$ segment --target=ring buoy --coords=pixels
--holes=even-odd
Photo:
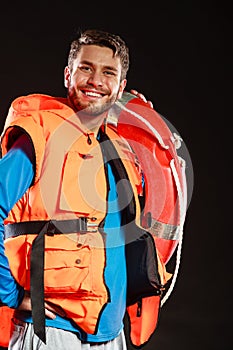
[[[139,346],[146,343],[150,338],[157,326],[158,316],[159,310],[170,296],[175,284],[179,269],[183,234],[183,228],[187,205],[186,166],[185,160],[178,155],[177,150],[181,143],[181,137],[172,131],[162,116],[141,99],[129,93],[124,92],[122,98],[116,102],[109,112],[107,121],[117,132],[121,136],[128,142],[138,161],[139,167],[141,168],[145,183],[143,196],[144,202],[142,207],[141,226],[152,235],[161,265],[166,266],[176,250],[177,255],[174,271],[172,275],[171,283],[167,286],[166,278],[164,288],[162,299],[160,296],[153,296],[142,299],[144,313],[143,317],[135,317],[135,313],[137,309],[137,305],[131,305],[127,306],[127,313],[131,321],[130,334],[130,339],[135,346]]]
[[[150,232],[154,238],[158,253],[162,262],[166,265],[179,245],[181,250],[182,235],[187,205],[187,192],[185,168],[186,164],[184,159],[178,156],[177,150],[180,146],[181,140],[180,136],[172,132],[162,116],[141,99],[130,93],[124,92],[123,96],[112,108],[108,116],[107,122],[111,124],[122,137],[126,139],[137,157],[145,179],[145,201],[141,221],[142,226]],[[173,277],[177,274],[178,270],[175,270]]]

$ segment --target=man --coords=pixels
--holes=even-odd
[[[14,330],[8,349],[86,349],[125,350],[126,344],[123,329],[123,320],[127,305],[127,288],[128,268],[125,248],[127,239],[140,225],[138,218],[141,208],[139,197],[143,195],[143,173],[137,165],[137,157],[131,148],[106,121],[110,109],[123,95],[129,63],[128,48],[119,36],[95,30],[87,30],[72,42],[67,65],[64,72],[64,79],[67,90],[67,99],[37,94],[17,98],[10,108],[2,137],[3,158],[0,163],[0,280],[0,302],[14,309]],[[162,285],[166,283],[166,272],[161,262],[160,275],[155,264],[156,294],[160,294]],[[141,314],[141,304],[137,301],[137,319]],[[4,251],[4,224],[6,238]]]

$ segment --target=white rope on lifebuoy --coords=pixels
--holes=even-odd
[[[183,229],[185,220],[186,212],[186,204],[187,200],[186,195],[187,192],[186,189],[185,168],[185,161],[181,158],[179,157],[180,162],[182,163],[181,166],[183,169],[183,174],[182,172],[184,190],[183,193],[181,187],[179,179],[174,163],[174,159],[171,160],[170,164],[176,185],[178,194],[179,205],[180,211],[180,230],[179,234],[180,234],[179,240],[177,248],[175,269],[173,275],[171,283],[165,295],[161,300],[161,307],[163,306],[166,301],[167,301],[173,290],[176,282],[180,265],[181,258],[181,254],[183,238]]]
[[[119,107],[124,110],[136,117],[138,119],[146,125],[153,133],[159,142],[161,146],[165,149],[167,149],[170,147],[167,145],[165,145],[161,136],[155,128],[146,120],[139,114],[125,107],[126,106],[121,103],[118,99],[115,103]]]

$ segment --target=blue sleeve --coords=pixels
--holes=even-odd
[[[28,136],[22,135],[15,143],[9,151],[0,161],[0,303],[1,303],[13,308],[17,308],[20,304],[24,295],[24,290],[14,279],[10,271],[8,259],[5,255],[4,242],[4,221],[7,217],[9,212],[17,201],[21,198],[31,184],[34,176],[33,164],[32,159],[33,149]]]

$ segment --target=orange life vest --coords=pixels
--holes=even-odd
[[[16,223],[56,220],[61,221],[84,217],[88,224],[88,232],[83,235],[76,233],[51,236],[45,235],[45,283],[44,287],[45,299],[59,305],[66,311],[67,317],[72,318],[85,332],[95,333],[99,315],[108,299],[108,295],[103,276],[105,260],[103,238],[97,227],[106,214],[106,183],[101,150],[93,134],[83,130],[74,113],[66,104],[66,99],[59,99],[44,95],[35,94],[16,99],[11,106],[4,130],[2,141],[3,156],[7,151],[13,139],[22,131],[30,135],[36,155],[34,183],[14,207],[5,221],[5,225]],[[168,129],[159,118],[153,120],[155,111],[136,99],[129,111],[127,103],[133,100],[132,95],[125,94],[126,98],[120,111],[111,110],[107,123],[106,133],[113,143],[122,160],[132,185],[136,206],[136,224],[140,226],[141,215],[138,194],[141,190],[141,175],[139,169],[142,165],[146,184],[146,198],[143,216],[144,220],[143,224],[152,234],[158,248],[158,262],[161,284],[165,285],[170,276],[166,271],[165,264],[172,254],[178,242],[178,237],[158,235],[157,222],[163,226],[173,230],[180,225],[180,213],[177,214],[178,195],[169,161],[174,160],[180,182],[182,183],[178,159],[173,146],[169,151],[171,156],[164,155],[165,148],[148,126],[158,123],[168,134]],[[160,295],[145,296],[140,302],[132,302],[127,309],[130,318],[132,344],[139,345],[146,343],[156,328],[161,299]],[[7,239],[5,243],[6,251],[13,276],[26,290],[30,290],[30,254],[34,240],[38,236],[30,233]],[[152,199],[155,188],[153,184],[155,173],[157,178],[163,179],[157,193],[164,188],[164,180],[169,194],[163,198],[163,210],[157,208]],[[142,122],[135,117],[140,107],[140,115],[146,115],[151,123]],[[92,168],[99,170],[94,175]],[[69,298],[64,298],[65,293],[69,293]],[[135,168],[135,160],[140,161]],[[56,278],[53,277],[56,269]]]
[[[9,340],[12,334],[13,329],[11,320],[13,316],[14,312],[14,310],[6,306],[2,306],[1,308],[0,306],[0,347],[4,347],[7,348],[9,344]]]

